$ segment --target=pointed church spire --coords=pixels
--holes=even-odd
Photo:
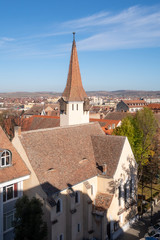
[[[82,85],[80,70],[79,66],[78,57],[76,46],[75,37],[75,32],[73,32],[73,39],[71,55],[69,69],[68,75],[67,82],[65,89],[62,95],[63,99],[66,101],[84,101],[85,98],[87,98],[87,95]]]

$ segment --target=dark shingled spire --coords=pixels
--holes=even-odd
[[[69,69],[68,75],[67,82],[65,89],[62,95],[65,101],[84,101],[85,98],[87,98],[87,95],[82,85],[80,70],[79,66],[78,57],[76,46],[75,37],[75,33],[73,33],[73,39],[71,55]]]

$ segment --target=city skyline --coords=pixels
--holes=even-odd
[[[76,42],[78,53],[81,74],[84,87],[86,91],[94,91],[99,90],[112,91],[121,89],[128,90],[160,90],[160,57],[160,6],[159,1],[129,1],[122,0],[119,4],[118,0],[93,2],[89,0],[87,2],[83,1],[75,4],[73,0],[62,3],[54,3],[50,0],[45,1],[30,1],[24,2],[17,0],[4,2],[0,1],[0,20],[1,24],[0,43],[0,73],[1,85],[0,92],[23,91],[52,91],[63,92],[67,78],[72,41],[72,32],[76,32]]]

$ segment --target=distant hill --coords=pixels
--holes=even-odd
[[[91,91],[87,92],[88,96],[101,96],[118,97],[160,97],[160,91],[151,91],[135,90],[118,90],[114,91]]]
[[[61,93],[53,92],[8,92],[6,93],[0,93],[0,97],[4,97],[15,98],[35,97],[50,97],[57,96],[61,95]]]
[[[159,97],[160,99],[160,91],[152,91],[134,90],[119,90],[115,91],[87,91],[87,95],[90,96],[100,96],[117,97],[130,97],[134,98],[145,97]],[[18,98],[29,97],[47,97],[47,98],[55,96],[56,97],[61,95],[63,93],[57,92],[10,92],[6,93],[0,93],[0,97]]]

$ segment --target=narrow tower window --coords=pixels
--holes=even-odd
[[[78,109],[78,103],[77,105],[77,111]]]
[[[72,110],[74,110],[74,104],[72,104]]]

